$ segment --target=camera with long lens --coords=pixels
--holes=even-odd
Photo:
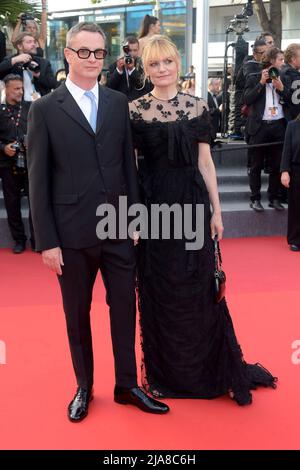
[[[34,61],[30,61],[26,63],[25,63],[22,65],[23,69],[28,70],[32,72],[39,72],[40,70],[40,65],[37,63],[32,62]]]
[[[129,65],[134,63],[134,59],[131,57],[130,53],[130,49],[128,44],[123,46],[123,50],[125,55],[124,58],[125,64]]]
[[[274,80],[272,79],[276,79],[278,78],[280,74],[278,69],[275,67],[270,67],[269,71],[268,69],[269,77],[270,81]]]
[[[35,19],[31,14],[25,13],[20,16],[21,22],[22,25],[25,26],[27,21],[31,21]]]
[[[24,140],[22,141],[20,140],[16,142],[12,144],[11,143],[11,148],[15,149],[16,153],[14,159],[15,157],[15,164],[17,169],[24,170],[26,169],[26,159],[25,155],[26,151],[24,144]]]

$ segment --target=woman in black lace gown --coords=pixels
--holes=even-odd
[[[146,46],[143,53],[143,60],[146,73],[154,85],[153,91],[130,104],[130,110],[135,146],[144,157],[144,162],[139,169],[143,199],[148,209],[155,204],[205,204],[204,248],[194,251],[186,251],[184,239],[141,239],[139,243],[138,284],[143,357],[142,378],[144,388],[155,397],[214,398],[228,393],[240,406],[252,402],[251,390],[260,385],[275,387],[276,380],[268,371],[258,364],[252,365],[245,362],[233,328],[232,322],[225,300],[217,305],[214,300],[214,255],[213,238],[216,233],[221,240],[223,230],[214,164],[210,153],[211,129],[206,103],[201,99],[177,92],[176,86],[180,67],[179,53],[173,43],[163,36],[155,36]]]

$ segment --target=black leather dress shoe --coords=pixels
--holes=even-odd
[[[291,244],[290,246],[290,250],[296,252],[300,251],[300,247],[299,245]]]
[[[25,242],[21,241],[17,241],[14,246],[12,250],[14,254],[22,254],[20,253],[24,252],[26,246]]]
[[[282,211],[285,210],[284,206],[278,201],[280,200],[276,200],[276,199],[272,201],[271,202],[270,200],[269,207],[273,208],[278,211]]]
[[[78,388],[76,394],[71,402],[68,407],[68,417],[70,421],[75,422],[79,422],[83,420],[87,416],[88,412],[89,403],[93,398],[93,390],[89,390],[79,387]]]
[[[114,401],[119,404],[130,404],[135,406],[145,412],[156,414],[164,414],[169,412],[169,407],[165,404],[153,399],[148,396],[138,387],[131,388],[129,389],[115,386],[114,395]]]
[[[259,200],[256,200],[250,203],[250,207],[254,210],[258,212],[260,212],[264,211],[264,208]]]
[[[34,252],[36,251],[36,247],[35,240],[31,238],[30,241],[31,250]]]

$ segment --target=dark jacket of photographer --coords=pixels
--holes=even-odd
[[[260,82],[261,78],[261,74],[254,73],[249,75],[246,84],[244,94],[244,102],[249,108],[247,121],[246,126],[246,134],[250,136],[255,136],[262,124],[263,117],[265,109],[266,101],[266,85],[262,85]],[[280,104],[284,105],[284,104],[288,98],[288,92],[285,86],[283,91],[275,90],[275,92],[279,95],[280,99]]]
[[[6,155],[4,149],[6,145],[16,141],[23,141],[23,137],[27,132],[27,120],[30,104],[29,102],[22,101],[21,106],[21,115],[19,120],[19,124],[16,128],[16,121],[18,120],[18,116],[20,108],[20,105],[15,105],[15,106],[4,104],[0,104],[0,168],[9,168],[13,166],[15,159]]]
[[[287,97],[284,106],[284,112],[286,117],[288,121],[295,119],[300,112],[300,76],[300,72],[296,69],[288,65],[284,65],[281,70],[280,75],[282,81],[284,85],[287,90]],[[298,105],[292,101],[293,96],[299,103]]]
[[[238,71],[234,81],[237,90],[244,90],[248,76],[256,73],[260,73],[262,68],[262,65],[253,58],[253,56],[246,56],[241,66]]]
[[[5,35],[1,30],[0,33],[0,63],[3,60],[6,55],[6,39]]]
[[[147,80],[144,86],[144,73],[138,58],[136,68],[129,74],[124,69],[122,74],[118,72],[117,67],[117,62],[113,63],[109,68],[109,73],[107,82],[107,86],[112,89],[119,91],[126,95],[129,101],[134,100],[152,91],[153,87],[152,83]]]
[[[49,93],[53,89],[57,88],[57,82],[54,76],[51,66],[50,61],[41,57],[33,56],[33,61],[39,64],[40,68],[40,77],[33,77],[33,83],[36,90],[38,92],[43,96]],[[24,65],[18,63],[14,65],[11,64],[11,59],[20,54],[15,54],[5,58],[0,64],[0,80],[4,78],[7,75],[11,73],[19,75],[23,78]]]

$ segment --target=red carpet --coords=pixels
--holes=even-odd
[[[99,277],[95,290],[92,316],[95,357],[95,398],[90,407],[90,415],[80,424],[69,423],[66,417],[66,407],[76,389],[69,354],[59,290],[55,276],[43,267],[40,256],[29,251],[19,257],[6,250],[0,250],[0,341],[5,342],[7,351],[6,364],[0,366],[0,449],[245,449],[299,449],[299,420],[300,365],[294,365],[291,360],[293,341],[300,339],[300,253],[290,253],[284,238],[270,238],[226,240],[222,241],[224,264],[228,280],[227,299],[240,343],[248,362],[260,362],[279,378],[278,390],[262,389],[253,392],[253,406],[239,407],[227,397],[211,400],[167,400],[172,410],[168,416],[152,416],[130,407],[114,404],[112,397],[114,382],[112,354],[109,331],[108,313],[104,298],[104,290]]]

